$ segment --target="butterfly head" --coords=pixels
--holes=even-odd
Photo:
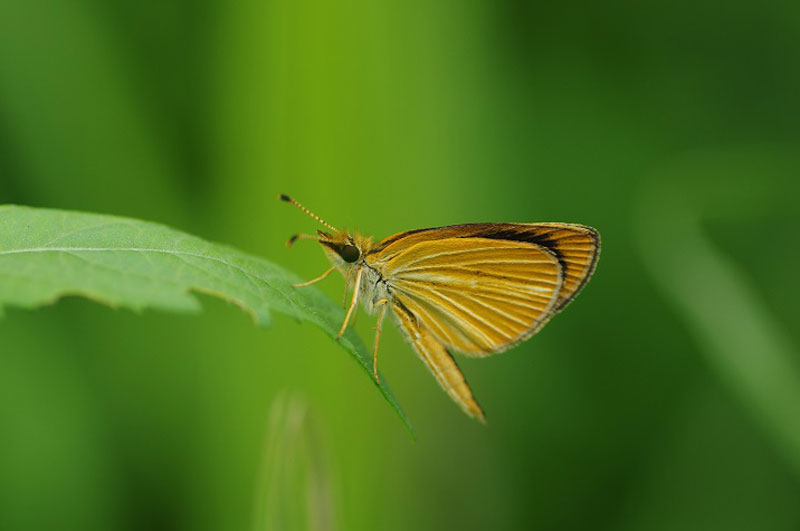
[[[283,193],[279,198],[292,204],[331,230],[329,231],[318,230],[316,236],[306,235],[295,235],[286,243],[290,245],[300,238],[316,239],[334,266],[341,271],[346,273],[352,266],[361,264],[366,253],[372,246],[372,238],[361,236],[359,233],[336,229],[293,199]]]
[[[345,230],[332,233],[322,231],[318,231],[318,241],[333,265],[343,272],[354,266],[358,266],[362,264],[364,256],[371,246],[371,238],[361,236],[358,232],[351,233]]]

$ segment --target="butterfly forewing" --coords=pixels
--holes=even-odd
[[[391,256],[387,262],[378,262],[394,296],[413,313],[428,330],[443,344],[467,354],[479,356],[502,351],[531,335],[548,319],[557,301],[562,282],[561,267],[554,253],[539,245],[527,242],[474,237],[456,238],[450,237],[419,242]]]
[[[564,284],[554,311],[560,311],[574,298],[593,273],[599,255],[600,237],[596,230],[590,227],[577,224],[561,223],[474,223],[434,228],[413,230],[391,236],[376,245],[371,251],[381,261],[388,262],[396,255],[419,243],[433,240],[451,238],[471,238],[475,237],[513,241],[524,241],[536,244],[546,248],[555,254],[564,270]]]
[[[558,223],[480,223],[411,231],[391,236],[375,246],[367,260],[380,270],[394,294],[442,344],[468,354],[480,356],[503,351],[533,334],[570,302],[589,278],[595,266],[599,248],[599,236],[595,230],[581,225]]]

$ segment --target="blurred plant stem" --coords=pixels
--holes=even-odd
[[[306,401],[302,396],[284,391],[276,396],[270,409],[261,470],[255,500],[254,531],[292,530],[307,529],[311,531],[335,531],[334,498],[327,452],[323,439],[313,421]]]
[[[696,158],[652,180],[645,189],[634,221],[638,243],[655,282],[673,304],[695,337],[710,367],[749,410],[798,476],[800,472],[800,369],[797,365],[798,354],[789,337],[773,317],[766,302],[737,264],[718,250],[704,231],[703,222],[712,217],[726,219],[757,216],[760,212],[785,211],[780,205],[790,199],[779,194],[798,166],[778,152],[752,157],[747,153],[735,152],[720,157]],[[752,252],[770,252],[770,245],[754,245]],[[774,167],[764,167],[763,160],[778,162]]]

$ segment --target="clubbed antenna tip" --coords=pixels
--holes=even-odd
[[[325,226],[334,231],[339,232],[336,228],[326,222],[299,203],[287,195],[285,194],[280,194],[279,199],[283,201],[288,202],[296,207]]]

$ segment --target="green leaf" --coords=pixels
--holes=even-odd
[[[321,292],[313,287],[295,288],[291,285],[301,281],[295,275],[265,260],[158,224],[114,216],[7,205],[0,207],[0,316],[5,306],[33,308],[52,303],[66,295],[79,295],[115,307],[124,307],[139,311],[147,307],[180,312],[199,312],[202,306],[192,292],[208,294],[233,302],[249,313],[257,325],[266,326],[270,323],[270,312],[274,310],[318,326],[331,338],[335,338],[343,319],[343,311]],[[372,357],[354,331],[348,330],[338,343],[347,350],[372,381]],[[409,422],[382,377],[375,384],[409,430],[413,432]]]

